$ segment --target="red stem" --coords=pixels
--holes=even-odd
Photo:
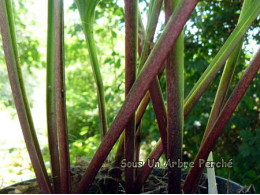
[[[114,120],[110,128],[99,147],[86,171],[81,181],[80,185],[78,189],[78,193],[83,193],[87,191],[99,170],[115,143],[124,129],[126,125],[130,120],[132,116],[152,82],[158,73],[169,52],[176,41],[184,26],[198,2],[198,0],[184,0],[183,2],[177,10],[172,16],[159,39],[148,58],[143,68],[130,91],[125,101],[118,114]]]
[[[177,41],[168,57],[167,62],[166,70],[167,86],[167,95],[168,117],[168,121],[167,129],[168,127],[167,138],[167,152],[168,182],[168,194],[181,194],[181,168],[177,166],[172,166],[172,163],[178,162],[182,160],[182,136],[184,116],[183,111],[183,101],[184,97],[183,84],[183,54],[184,50],[181,50],[183,44],[181,38],[183,36],[179,36],[179,40]],[[167,23],[177,4],[178,0],[165,0],[165,22]]]
[[[218,118],[205,139],[196,157],[194,163],[194,167],[190,171],[186,179],[185,183],[183,187],[184,193],[195,193],[202,173],[204,168],[205,164],[200,164],[202,160],[206,161],[210,152],[213,148],[217,140],[223,131],[225,126],[229,120],[245,93],[248,88],[249,87],[260,68],[260,49],[259,49],[237,85],[218,117]]]
[[[149,89],[150,94],[152,103],[153,105],[154,113],[155,113],[159,129],[164,151],[166,157],[167,159],[167,114],[166,109],[165,107],[162,93],[158,77],[156,77],[153,81]]]
[[[63,4],[63,0],[55,0],[54,7],[55,5],[55,91],[56,101],[57,123],[59,139],[60,156],[61,182],[61,193],[70,193],[71,188],[70,187],[71,184],[70,179],[70,166],[69,149],[68,134],[67,121],[66,108],[65,85],[65,77],[64,54],[64,27]]]
[[[163,145],[161,139],[160,139],[157,144],[155,148],[149,156],[146,162],[138,174],[136,179],[135,184],[136,193],[139,193],[144,183],[150,174],[152,170],[151,162],[152,163],[156,163],[159,159],[163,152]]]
[[[136,71],[137,49],[137,35],[138,37],[137,30],[137,10],[138,0],[125,0],[125,57],[125,96],[127,96],[135,80]],[[125,131],[125,155],[126,163],[130,162],[130,163],[134,162],[134,157],[135,123],[135,114],[132,114],[131,118],[126,126]],[[126,193],[133,193],[134,175],[135,168],[126,166],[125,171],[125,185]]]
[[[11,30],[15,31],[14,24],[10,21],[8,17],[12,17],[12,13],[8,12],[7,9],[6,1],[0,0],[0,24],[4,51],[7,69],[13,96],[18,116],[22,130],[25,142],[29,155],[38,183],[42,193],[52,193],[49,180],[40,149],[30,112],[23,83],[22,75],[19,69],[18,53],[15,49],[15,37],[12,37]]]

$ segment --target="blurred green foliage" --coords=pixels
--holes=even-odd
[[[67,20],[65,27],[65,36],[67,103],[69,134],[71,156],[74,162],[77,154],[91,158],[100,143],[97,99],[94,79],[92,73],[85,40],[79,16],[75,19]],[[259,73],[239,105],[214,148],[214,159],[218,160],[222,158],[226,160],[233,159],[233,169],[216,169],[218,175],[229,178],[244,185],[254,184],[258,192],[260,192],[260,105],[260,76]],[[224,1],[210,1],[206,0],[199,3],[185,29],[185,95],[187,95],[236,25],[242,4],[242,0]],[[118,0],[101,1],[96,11],[95,36],[101,68],[101,73],[104,79],[104,85],[107,108],[108,126],[112,122],[124,100],[124,11]],[[206,126],[221,74],[220,72],[185,121],[184,136],[184,161],[192,161],[197,153]],[[43,54],[38,50],[40,43],[32,36],[33,32],[27,32],[22,20],[17,17],[16,19],[18,40],[22,65],[30,72],[31,68],[42,68],[45,64],[41,58]],[[141,136],[144,155],[148,155],[154,145],[154,141],[159,139],[159,133],[151,103],[150,102],[142,121],[142,131]],[[0,105],[11,105],[12,100],[4,66],[3,52],[0,52]],[[244,46],[238,64],[231,87],[233,90],[253,54]],[[260,41],[259,32],[259,18],[252,26],[243,45],[248,45],[250,41],[255,40],[258,45]],[[16,4],[18,9],[17,14],[21,15],[26,12],[25,0]],[[78,15],[75,4],[72,4],[66,13]],[[165,98],[166,88],[165,74],[160,81]],[[147,1],[140,1],[144,9],[140,11],[145,15]],[[162,28],[164,21],[160,21]],[[161,30],[157,29],[159,35]]]

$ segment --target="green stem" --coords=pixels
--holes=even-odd
[[[235,110],[245,93],[248,88],[257,74],[260,68],[260,50],[258,50],[241,78],[236,87],[233,91],[227,102],[224,106],[219,115],[216,121],[210,130],[201,147],[194,161],[194,165],[191,169],[186,179],[183,187],[184,193],[195,193],[202,173],[206,163],[201,164],[202,159],[205,162],[210,152],[213,148],[217,140],[223,131],[225,126]]]
[[[149,6],[148,21],[146,29],[146,34],[144,42],[144,44],[141,57],[140,59],[140,63],[138,69],[138,73],[140,72],[143,66],[149,55],[151,50],[151,46],[153,42],[155,32],[158,21],[159,16],[162,5],[162,0],[155,0],[151,1]]]
[[[170,51],[175,43],[185,24],[189,18],[192,12],[195,8],[199,0],[181,0],[180,6],[176,10],[171,16],[165,28],[146,61],[143,68],[140,73],[132,87],[124,103],[119,111],[110,128],[99,147],[81,180],[77,193],[82,193],[86,192],[89,188],[92,182],[112,148],[123,131],[126,125],[135,111],[155,78],[167,57],[167,55]]]
[[[203,92],[207,88],[223,65],[229,56],[233,51],[245,34],[247,30],[251,24],[259,14],[260,12],[260,1],[255,1],[255,3],[251,5],[249,9],[247,11],[244,16],[236,27],[223,46],[214,58],[208,67],[197,82],[186,98],[185,105],[188,113],[191,111],[192,105],[196,103],[196,102]]]
[[[54,0],[48,0],[48,23],[47,46],[47,69],[46,98],[47,118],[48,132],[48,136],[50,156],[52,175],[53,185],[55,193],[60,193],[60,168],[59,151],[58,146],[57,123],[56,109],[55,88],[55,37],[54,28],[55,30],[54,23]]]
[[[243,42],[243,38],[238,45],[228,59],[225,66],[219,85],[214,102],[210,115],[206,128],[202,141],[202,143],[203,143],[210,130],[214,124],[220,112],[224,105],[230,86],[233,76],[234,72],[237,62],[241,49]],[[211,185],[210,190],[212,187],[212,191],[218,192],[217,191],[215,175],[215,171],[214,167],[211,168],[207,168],[208,179],[209,187],[211,183]],[[253,2],[255,0],[245,0],[243,4],[242,10],[239,18],[238,23],[239,23],[244,16],[246,11],[250,6]],[[211,152],[209,156],[208,162],[209,161],[213,161],[213,153]]]
[[[38,182],[42,193],[51,193],[51,189],[49,180],[40,149],[35,130],[30,110],[29,104],[27,98],[22,75],[20,64],[18,56],[18,52],[16,38],[14,22],[12,10],[12,0],[0,0],[0,22],[2,38],[8,73],[13,95],[15,104],[22,129],[25,141],[27,148],[36,176]]]
[[[97,91],[99,110],[99,117],[100,127],[101,138],[102,140],[107,131],[107,127],[106,110],[104,92],[103,85],[103,81],[100,70],[97,56],[95,40],[94,41],[93,25],[95,17],[95,9],[99,1],[100,0],[76,0],[76,2],[80,15],[84,32],[86,39],[88,49],[92,67],[93,72],[95,81],[97,86]]]
[[[211,128],[218,116],[224,104],[225,99],[228,93],[229,87],[231,83],[233,75],[237,62],[243,43],[243,38],[239,43],[238,45],[228,59],[225,66],[220,82],[216,95],[214,102],[205,132],[203,138],[203,142],[208,134],[209,129]],[[246,11],[251,7],[249,6],[253,4],[254,0],[245,0],[243,4],[242,10],[239,19],[238,24],[239,24],[241,20],[245,15]]]
[[[61,193],[70,193],[71,189],[70,172],[70,160],[69,153],[68,130],[67,123],[66,100],[65,77],[64,52],[64,15],[63,0],[54,0],[55,15],[55,19],[54,17],[55,25],[55,83],[55,90],[56,106],[57,124],[59,140],[59,147],[60,165],[61,173],[60,171],[61,183]]]

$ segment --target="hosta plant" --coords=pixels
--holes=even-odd
[[[260,12],[260,0],[244,0],[239,19],[234,29],[186,97],[184,97],[184,69],[184,27],[196,6],[199,0],[150,0],[147,17],[147,26],[144,28],[138,0],[124,0],[125,20],[125,100],[110,126],[108,127],[105,96],[96,40],[94,35],[95,11],[98,4],[101,0],[75,0],[80,17],[96,85],[99,115],[99,124],[101,143],[86,170],[76,190],[79,193],[87,193],[100,169],[105,162],[116,168],[123,162],[131,164],[139,160],[140,150],[140,137],[142,117],[151,99],[158,126],[160,139],[142,167],[128,166],[123,169],[115,169],[117,179],[124,180],[126,193],[139,193],[153,167],[149,166],[148,160],[158,161],[164,152],[168,167],[168,193],[195,193],[198,187],[201,176],[205,167],[205,163],[201,165],[200,161],[212,160],[212,150],[223,130],[260,68],[260,50],[257,51],[230,95],[230,85],[246,32]],[[46,103],[49,149],[51,165],[51,177],[48,176],[35,130],[25,89],[17,45],[16,34],[13,12],[12,0],[0,0],[0,22],[2,39],[7,68],[13,96],[28,152],[40,189],[42,193],[72,193],[66,103],[64,36],[64,15],[63,0],[48,0],[48,15],[46,85]],[[185,119],[219,72],[224,67],[206,129],[197,155],[183,185],[181,183],[181,167],[171,165],[182,160],[183,132],[185,125]],[[165,26],[158,39],[155,35],[160,12],[165,12]],[[161,77],[166,75],[167,102],[163,97],[163,92],[159,81]],[[110,162],[107,157],[118,139],[119,143],[114,161]],[[120,172],[124,171],[124,179]],[[208,172],[215,172],[208,168]]]

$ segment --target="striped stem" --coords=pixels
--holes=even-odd
[[[60,171],[61,183],[61,193],[70,193],[71,189],[70,172],[70,160],[69,153],[68,130],[67,124],[66,101],[65,77],[64,54],[64,25],[63,0],[55,0],[54,2],[55,16],[54,14],[55,38],[55,91],[56,107],[57,125],[59,140],[59,147],[60,167],[61,173]]]
[[[12,91],[15,105],[22,130],[26,145],[38,183],[42,193],[52,193],[49,180],[40,149],[39,142],[38,142],[30,110],[29,104],[27,98],[22,75],[19,58],[18,57],[18,50],[17,46],[15,28],[13,15],[12,10],[12,0],[0,0],[0,23],[2,38],[7,68]]]
[[[54,0],[48,0],[48,22],[47,45],[47,73],[46,78],[47,76],[46,91],[46,103],[47,115],[48,137],[49,147],[51,167],[52,173],[53,188],[55,193],[60,193],[60,163],[59,156],[57,128],[56,104],[55,93],[55,40],[55,36],[54,29],[55,31],[54,20]]]
[[[198,2],[198,0],[182,0],[179,7],[171,16],[171,17],[159,39],[156,43],[146,62],[129,93],[124,103],[119,111],[110,128],[99,147],[87,169],[81,181],[80,185],[78,189],[78,193],[83,193],[88,190],[92,182],[106,158],[109,153],[122,132],[140,103],[152,82],[158,73],[166,58],[168,53],[176,41],[184,26]]]

